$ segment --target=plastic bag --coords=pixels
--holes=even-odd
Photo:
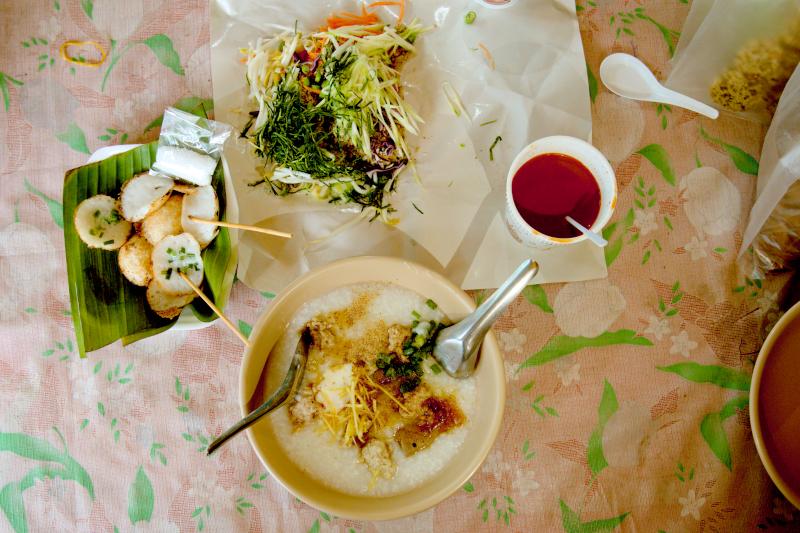
[[[800,257],[800,68],[798,66],[786,86],[765,139],[761,154],[757,187],[757,197],[751,212],[749,221],[743,237],[742,253],[753,245],[754,275],[761,277],[768,272],[791,268]]]
[[[765,123],[769,121],[784,85],[800,59],[800,0],[702,0],[695,2],[685,24],[673,63],[673,68],[666,82],[668,87],[693,97],[715,107],[749,119]]]
[[[198,186],[210,185],[213,173],[222,155],[222,147],[231,132],[231,126],[195,115],[170,107],[165,110],[157,151],[156,160],[152,166],[151,173],[164,175],[185,181]]]

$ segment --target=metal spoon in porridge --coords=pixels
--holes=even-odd
[[[301,334],[292,360],[285,378],[280,386],[265,402],[210,443],[207,449],[207,455],[211,454],[231,438],[283,404],[291,397],[302,382],[304,376],[309,347],[311,343],[311,333],[306,327]]]
[[[528,259],[522,263],[498,289],[472,313],[457,323],[440,331],[437,337],[433,352],[434,357],[449,375],[458,378],[466,378],[473,374],[478,360],[478,353],[483,340],[493,324],[511,303],[537,274],[539,269],[538,262]]]
[[[539,268],[536,262],[530,259],[522,263],[508,279],[484,302],[472,313],[457,323],[440,331],[434,347],[433,356],[451,377],[468,378],[474,371],[478,360],[478,352],[484,338],[493,324],[536,274]],[[311,339],[310,331],[306,328],[302,333],[286,376],[280,387],[259,407],[211,442],[206,451],[209,455],[231,438],[286,402],[291,397],[302,382]]]

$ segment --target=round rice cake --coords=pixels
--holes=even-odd
[[[172,179],[162,176],[151,175],[145,172],[137,175],[124,183],[120,195],[120,204],[121,212],[125,219],[131,222],[140,222],[149,214],[163,205],[168,199],[174,183]]]
[[[188,217],[195,217],[208,220],[218,220],[219,214],[219,205],[216,193],[211,185],[210,186],[197,187],[192,193],[184,195],[183,199],[181,215],[181,222],[183,230],[193,235],[197,240],[202,248],[206,247],[211,243],[218,233],[218,226],[211,224],[193,221]]]
[[[195,297],[195,293],[183,294],[174,294],[165,291],[157,279],[153,279],[147,286],[146,296],[148,304],[155,313],[162,318],[171,319],[178,317],[181,313],[184,307],[193,301]]]
[[[203,264],[200,246],[196,239],[189,232],[178,235],[166,237],[154,246],[152,254],[153,276],[159,283],[164,292],[174,294],[182,294],[193,293],[193,289],[181,278],[180,273],[184,273],[195,286],[200,286],[203,280]]]
[[[177,235],[184,232],[181,222],[181,213],[183,200],[182,195],[176,194],[172,194],[166,202],[160,207],[145,217],[141,225],[141,234],[149,241],[151,245],[155,245],[167,236]]]
[[[79,238],[91,248],[97,248],[105,250],[116,250],[123,246],[131,232],[132,224],[123,218],[117,208],[117,203],[115,199],[106,195],[95,195],[81,202],[77,207],[74,214],[74,225]]]
[[[135,233],[120,249],[118,256],[118,263],[121,271],[127,280],[135,285],[144,287],[148,285],[152,278],[152,266],[151,257],[153,246],[141,235]]]

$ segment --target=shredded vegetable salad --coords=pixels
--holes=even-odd
[[[251,99],[259,105],[242,133],[253,144],[256,154],[264,160],[263,177],[270,191],[278,196],[303,192],[333,203],[358,205],[389,222],[388,214],[394,211],[387,196],[396,188],[397,175],[413,161],[405,139],[407,133],[417,134],[421,118],[403,99],[399,70],[414,51],[416,38],[426,30],[416,19],[407,24],[388,25],[363,7],[361,14],[337,13],[328,18],[325,28],[307,35],[295,29],[273,37],[259,39],[251,48],[243,50]],[[371,5],[397,4],[380,2]]]

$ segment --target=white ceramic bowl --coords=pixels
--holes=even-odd
[[[257,456],[274,478],[298,498],[316,508],[337,516],[363,520],[387,520],[418,513],[438,503],[459,489],[477,470],[491,449],[500,427],[505,403],[505,374],[502,355],[491,331],[485,338],[474,377],[478,393],[476,407],[465,439],[458,451],[440,473],[422,485],[408,492],[386,497],[355,496],[332,489],[315,480],[293,462],[279,444],[274,430],[267,416],[246,431]],[[444,277],[418,264],[397,258],[365,256],[341,260],[312,271],[299,278],[280,293],[261,316],[254,327],[242,361],[239,398],[242,416],[250,412],[248,404],[255,390],[269,354],[286,329],[298,309],[306,302],[346,285],[369,282],[388,282],[409,289],[434,300],[449,319],[456,321],[473,311],[476,305],[466,293]]]
[[[551,136],[539,139],[526,146],[514,159],[508,172],[506,184],[506,203],[505,216],[507,224],[513,236],[526,246],[539,249],[546,249],[559,246],[564,246],[586,240],[585,235],[569,238],[558,238],[541,233],[525,222],[514,203],[512,193],[512,183],[515,175],[522,165],[534,157],[544,154],[553,153],[567,155],[581,162],[594,176],[600,188],[601,203],[597,218],[589,229],[599,234],[612,216],[616,205],[617,195],[617,187],[615,174],[609,162],[599,150],[587,142],[577,138],[568,136]]]
[[[800,487],[787,469],[787,465],[783,465],[771,454],[769,442],[779,438],[786,439],[797,439],[798,435],[792,435],[791,428],[797,426],[797,415],[800,411],[796,398],[796,392],[790,392],[789,388],[781,388],[788,396],[778,400],[773,396],[762,397],[762,378],[766,372],[779,373],[784,377],[784,382],[794,383],[792,376],[797,375],[800,368],[800,359],[796,357],[788,358],[770,357],[775,349],[784,353],[796,353],[799,348],[797,331],[800,327],[800,303],[797,303],[783,315],[770,332],[761,348],[752,373],[749,405],[750,425],[757,451],[763,465],[776,486],[791,504],[800,509]],[[787,417],[782,437],[774,434],[765,434],[764,413],[771,409],[773,413],[782,412],[774,409],[774,402],[784,399],[795,404],[794,424],[791,417]]]

